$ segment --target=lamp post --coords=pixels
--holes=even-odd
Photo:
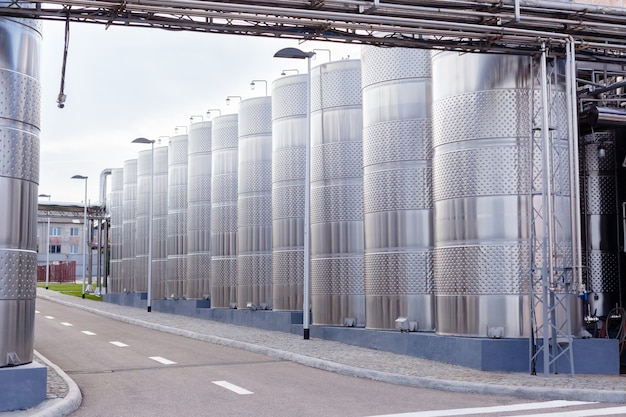
[[[208,118],[212,117],[212,112],[217,112],[219,117],[220,115],[221,117],[221,110],[219,109],[208,109],[206,112],[207,119]]]
[[[85,181],[84,209],[84,240],[85,242],[83,254],[83,268],[82,291],[82,298],[85,299],[85,283],[87,267],[86,259],[87,249],[89,243],[88,239],[87,222],[87,181],[88,177],[81,175],[75,175],[70,178],[73,179],[80,179]]]
[[[254,90],[257,82],[261,82],[264,83],[265,89],[265,96],[267,96],[268,90],[268,85],[267,80],[252,80],[250,84],[252,90]]]
[[[315,54],[315,52],[305,52],[297,48],[289,47],[280,50],[274,54],[274,57],[280,58],[301,59],[307,59],[307,83],[306,106],[306,118],[307,130],[305,152],[305,182],[304,211],[304,261],[303,284],[303,339],[309,339],[310,331],[310,265],[310,243],[309,239],[310,219],[310,165],[311,131],[310,105],[311,91],[311,59]]]
[[[154,181],[154,146],[155,140],[151,140],[146,138],[141,137],[133,140],[132,143],[147,144],[151,145],[150,181],[148,227],[148,249],[147,294],[147,312],[151,312],[152,286],[152,269],[153,223],[153,203]]]
[[[242,101],[242,97],[241,96],[237,96],[229,95],[226,99],[226,104],[229,105],[230,105],[231,99],[236,98],[238,98],[240,103]]]
[[[46,238],[46,283],[45,288],[48,289],[49,287],[49,256],[50,250],[49,246],[50,230],[50,212],[48,207],[47,229]],[[48,201],[50,204],[51,195],[47,194],[39,194],[38,197],[44,198],[48,197]]]

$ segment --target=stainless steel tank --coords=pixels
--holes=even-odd
[[[109,278],[107,292],[112,293],[119,293],[123,291],[122,282],[122,262],[123,264],[122,250],[123,232],[122,234],[123,222],[123,168],[113,168],[111,175],[111,180],[110,201],[109,210],[111,218],[110,223],[110,276]]]
[[[311,244],[310,278],[311,282],[311,301],[313,325],[334,325],[365,326],[363,199],[362,113],[360,60],[345,60],[321,65],[312,69],[311,118],[311,226],[310,230]]]
[[[153,197],[154,201],[153,210],[153,239],[152,262],[152,295],[153,299],[164,299],[166,295],[167,262],[168,202],[168,146],[159,146],[154,148],[154,190]]]
[[[135,257],[136,235],[136,217],[137,195],[137,159],[130,159],[123,162],[123,209],[122,232],[122,291],[132,292],[136,290],[135,273]]]
[[[583,230],[583,245],[584,252],[583,265],[587,267],[583,269],[587,292],[588,308],[584,311],[584,315],[603,317],[608,315],[614,307],[620,303],[619,285],[620,229],[619,220],[625,213],[617,211],[626,209],[617,205],[618,185],[616,163],[621,166],[622,160],[617,160],[615,144],[619,137],[615,130],[598,129],[580,136],[581,152],[581,209],[585,226]],[[604,155],[599,154],[599,146],[604,150]]]
[[[36,233],[39,172],[40,95],[40,65],[41,25],[38,21],[14,18],[0,18],[0,30],[2,41],[0,53],[0,151],[3,155],[0,169],[0,367],[18,365],[32,362],[33,356],[37,255],[37,238]]]
[[[272,116],[271,97],[265,96],[245,100],[241,102],[239,111],[238,180],[237,270],[238,274],[237,304],[240,309],[250,303],[258,307],[271,308],[272,298]]]
[[[363,100],[363,155],[365,262],[366,327],[374,329],[396,329],[396,319],[403,318],[416,325],[415,330],[434,331],[432,191],[431,147],[432,143],[431,108],[431,53],[427,50],[366,46],[361,49]]]
[[[272,163],[272,241],[273,247],[272,260],[273,310],[301,310],[303,302],[304,252],[304,208],[306,153],[306,141],[309,127],[307,123],[307,75],[293,75],[277,79],[272,86],[272,132],[273,140]]]
[[[151,174],[152,151],[150,149],[138,151],[137,166],[137,189],[136,222],[135,269],[135,273],[136,281],[135,290],[139,292],[147,292],[147,286],[148,264],[149,240],[149,227],[150,219],[149,214]]]
[[[541,193],[531,201],[531,192],[541,189],[541,183],[530,186],[538,171],[531,164],[533,146],[536,167],[541,165],[541,155],[532,144],[533,126],[541,126],[541,119],[532,117],[542,105],[537,70],[531,57],[444,52],[433,55],[433,185],[435,216],[435,253],[436,325],[438,334],[486,337],[490,327],[502,327],[506,338],[529,337],[529,286],[531,270],[531,207],[541,204]],[[567,122],[563,78],[558,78],[549,94],[552,150],[555,169],[552,173],[554,213],[562,227],[556,239],[563,250],[559,262],[571,265],[571,235],[567,148]],[[581,320],[574,320],[571,325],[576,333],[580,328]],[[543,238],[540,223],[535,223],[538,239]],[[573,300],[572,311],[578,311]]]
[[[166,297],[179,298],[188,296],[184,292],[184,285],[187,275],[187,202],[188,180],[188,135],[172,136],[169,141],[168,160],[168,210],[167,233],[167,262]]]
[[[237,227],[238,191],[238,114],[232,114],[217,117],[213,120],[212,131],[211,220],[211,279],[210,283],[211,307],[229,307],[237,302]]]
[[[211,120],[191,124],[189,128],[188,141],[188,190],[187,249],[188,253],[187,264],[187,274],[185,294],[190,298],[205,298],[210,297],[210,287],[211,249],[210,245],[211,233],[211,188],[212,154],[211,150],[212,126]]]

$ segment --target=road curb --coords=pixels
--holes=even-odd
[[[59,417],[68,415],[78,409],[82,402],[82,395],[78,386],[63,370],[35,350],[34,353],[40,361],[53,370],[65,381],[68,386],[68,394],[63,398],[59,398],[45,401],[36,408],[34,413],[28,415],[32,417]]]

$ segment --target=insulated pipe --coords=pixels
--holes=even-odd
[[[580,194],[579,159],[579,153],[577,111],[576,78],[575,41],[571,37],[567,45],[566,73],[567,87],[566,93],[568,118],[568,127],[570,135],[569,151],[570,157],[570,191],[572,200],[570,203],[571,213],[573,248],[572,252],[573,258],[573,282],[574,288],[578,291],[582,291],[582,243]]]
[[[100,206],[103,211],[106,207],[106,193],[107,189],[106,184],[106,177],[112,174],[112,168],[105,168],[105,169],[101,171],[100,178]]]
[[[421,19],[374,15],[357,15],[346,13],[295,9],[284,7],[254,6],[239,4],[231,4],[184,0],[164,3],[160,6],[153,6],[147,7],[143,4],[126,3],[125,9],[129,11],[141,11],[159,13],[164,13],[176,11],[175,7],[182,7],[190,9],[196,8],[200,10],[187,13],[191,16],[240,19],[246,18],[240,13],[266,14],[274,16],[289,16],[292,23],[294,18],[311,19],[321,19],[325,24],[329,20],[351,19],[346,24],[346,28],[354,28],[354,23],[369,24],[367,29],[372,31],[392,29],[382,25],[400,25],[396,30],[407,34],[410,27],[416,28],[416,33],[423,34],[426,27],[441,28],[448,32],[453,28],[460,30],[474,30],[482,34],[490,33],[502,36],[507,35],[526,35],[537,44],[537,37],[544,37],[553,40],[558,39],[563,43],[569,35],[546,31],[505,27],[501,26],[492,27],[479,24],[442,21],[440,22]],[[72,2],[73,5],[104,7],[101,1],[84,1]],[[597,43],[601,48],[613,48],[612,44]],[[256,16],[258,21],[273,21],[270,16],[261,18]],[[50,4],[67,4],[67,1],[52,0]],[[620,49],[625,49],[626,45],[613,45]],[[278,22],[283,22],[285,18],[274,18]],[[231,16],[223,12],[233,12],[237,14]],[[341,27],[341,22],[335,22],[334,26]],[[212,12],[207,9],[213,9],[218,11]],[[117,2],[110,5],[117,6]],[[591,45],[590,41],[584,44]],[[437,12],[442,13],[441,8]]]

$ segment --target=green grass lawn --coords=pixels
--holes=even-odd
[[[65,294],[78,297],[82,297],[82,283],[49,283],[48,289],[54,291],[58,291]],[[84,298],[99,301],[103,299],[92,294],[86,294]],[[45,288],[45,283],[37,283],[38,288]]]

